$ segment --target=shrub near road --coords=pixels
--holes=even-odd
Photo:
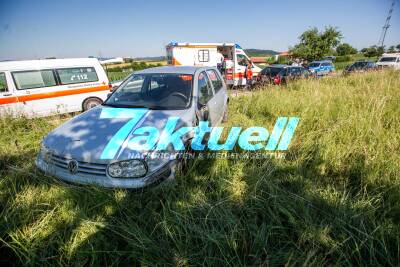
[[[400,265],[400,259],[400,105],[400,74],[391,71],[296,82],[286,87],[270,87],[265,90],[231,99],[229,126],[242,126],[263,125],[271,130],[277,116],[299,116],[300,122],[285,160],[234,160],[219,159],[194,162],[187,176],[142,193],[68,185],[36,172],[33,163],[42,136],[65,120],[59,118],[27,120],[1,119],[0,164],[1,169],[0,190],[0,255],[2,261],[35,265],[72,264],[120,264],[140,262],[145,265],[261,265],[328,265]]]

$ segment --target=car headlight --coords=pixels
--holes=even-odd
[[[135,159],[131,159],[133,160],[128,160],[115,162],[109,164],[107,169],[109,176],[113,177],[114,178],[136,178],[145,176],[147,172],[147,167],[145,163],[141,160]]]

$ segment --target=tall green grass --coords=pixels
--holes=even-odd
[[[299,116],[300,122],[285,160],[196,160],[186,175],[141,193],[67,184],[36,172],[33,162],[42,136],[66,119],[57,117],[33,120],[1,118],[0,149],[0,253],[1,261],[32,265],[99,265],[108,264],[179,265],[307,265],[315,266],[338,265],[400,265],[400,76],[398,72],[376,73],[295,82],[286,87],[271,87],[238,97],[231,97],[229,126],[263,125],[271,130],[277,116]]]

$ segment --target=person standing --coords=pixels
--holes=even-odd
[[[224,56],[219,52],[218,51],[216,57],[217,61],[216,59],[217,65],[217,67],[220,72],[222,72],[222,68],[224,61]]]
[[[246,80],[246,87],[248,88],[252,85],[253,81],[253,79],[252,64],[253,63],[249,62],[246,68],[245,74]]]

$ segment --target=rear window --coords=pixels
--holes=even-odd
[[[59,75],[61,84],[65,85],[70,84],[80,83],[93,82],[98,81],[98,77],[96,72],[94,68],[92,67],[81,67],[77,68],[68,68],[58,69],[56,70],[58,75]]]
[[[38,71],[29,71],[13,72],[12,75],[15,83],[18,90],[31,89],[43,87],[47,87],[54,86],[56,85],[56,81],[52,70],[40,70]]]
[[[268,67],[263,70],[262,69],[262,74],[266,75],[275,76],[285,70],[284,68],[274,67]]]

